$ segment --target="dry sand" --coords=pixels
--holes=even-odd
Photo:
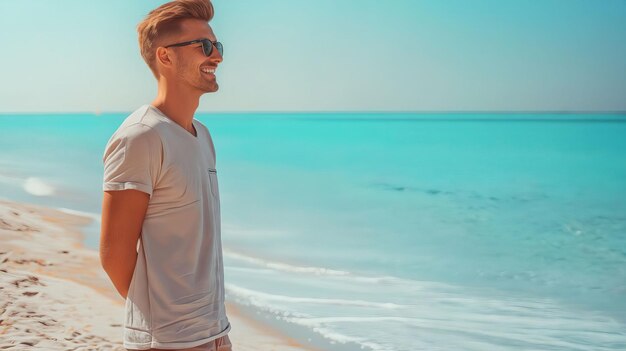
[[[16,203],[0,200],[0,350],[125,350],[122,346],[124,303],[100,265],[98,252],[83,246],[83,234],[79,231],[80,226],[90,223],[91,219],[43,207]],[[227,304],[227,311],[232,327],[229,335],[235,351],[269,350],[282,351],[307,350],[302,345],[272,329],[242,316],[233,305]]]

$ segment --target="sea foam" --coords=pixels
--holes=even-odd
[[[50,196],[55,195],[56,191],[55,187],[39,178],[33,177],[28,177],[23,183],[22,188],[28,193],[32,195],[39,196]]]
[[[88,212],[75,210],[66,208],[59,207],[58,210],[69,214],[85,217],[89,218],[95,221],[100,222],[101,220],[101,214],[97,213]]]
[[[351,274],[346,271],[329,269],[321,267],[299,266],[279,262],[275,262],[235,252],[230,250],[224,249],[224,255],[228,257],[249,263],[281,271],[297,273],[311,273],[317,275],[324,275],[343,276]]]
[[[229,252],[225,269],[228,276],[226,287],[228,299],[274,317],[278,321],[302,327],[334,344],[355,343],[363,349],[378,351],[403,351],[460,349],[472,351],[493,349],[506,350],[533,349],[572,350],[587,350],[593,344],[596,350],[617,350],[626,346],[625,325],[600,313],[565,305],[556,299],[535,296],[531,297],[482,288],[478,289],[464,286],[386,276],[368,276],[362,273],[343,271],[341,275],[318,273],[328,271],[322,267],[304,270],[297,266]],[[285,289],[285,281],[289,282],[289,289]]]

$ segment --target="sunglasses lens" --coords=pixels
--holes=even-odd
[[[203,40],[202,42],[204,54],[207,56],[210,56],[214,47],[217,48],[217,49],[221,56],[223,56],[223,47],[221,43],[217,41],[214,45],[211,41],[207,40]]]
[[[203,40],[202,43],[204,54],[209,57],[212,51],[212,43],[208,40]]]

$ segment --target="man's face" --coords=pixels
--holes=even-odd
[[[181,83],[185,83],[193,88],[198,90],[202,93],[213,92],[217,91],[219,87],[214,73],[208,73],[205,71],[210,70],[214,72],[217,68],[218,64],[222,62],[222,58],[217,49],[213,47],[210,57],[205,55],[202,48],[202,43],[196,43],[190,45],[178,47],[172,47],[167,50],[174,50],[174,75]],[[178,35],[171,44],[189,41],[199,39],[208,39],[212,42],[216,42],[217,39],[208,23],[201,20],[193,19],[186,19],[181,21],[180,26],[182,34]]]

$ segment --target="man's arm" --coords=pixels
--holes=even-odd
[[[105,191],[103,196],[100,247],[100,256],[101,264],[122,297],[126,299],[137,258],[137,243],[141,233],[143,221],[148,207],[149,195],[141,191],[131,189],[118,191]]]

